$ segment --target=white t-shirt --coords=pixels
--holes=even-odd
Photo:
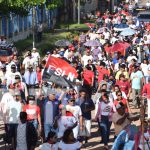
[[[6,72],[11,72],[11,66],[16,64],[12,61],[7,65],[6,66]]]
[[[50,56],[57,57],[57,58],[61,55],[57,54],[53,54]]]
[[[150,7],[150,2],[147,2],[146,5],[148,7]]]
[[[81,145],[79,141],[76,142],[72,144],[66,144],[62,141],[61,140],[58,147],[62,150],[76,150],[81,148]]]
[[[62,116],[58,121],[58,138],[61,138],[63,135],[66,129],[73,126],[76,121],[76,120],[74,116]]]
[[[36,53],[32,53],[32,56],[35,61],[36,65],[37,64],[40,58],[40,56],[38,52],[34,52]]]
[[[29,65],[30,65],[34,66],[35,62],[35,59],[33,58],[26,57],[23,61],[23,65],[25,65],[25,69],[27,69]]]
[[[144,76],[148,76],[148,69],[150,65],[149,65],[142,63],[141,66],[141,68],[144,74]]]
[[[1,108],[3,114],[7,113],[7,116],[4,116],[7,118],[4,118],[7,124],[8,123],[13,123],[17,124],[19,120],[19,115],[22,109],[22,105],[21,105],[20,101],[18,101],[14,100],[13,96],[9,93],[5,93],[3,96],[0,104]]]
[[[4,114],[6,113],[8,108],[8,103],[9,105],[10,101],[14,101],[14,99],[12,95],[8,92],[4,94],[1,101],[0,105],[1,109]]]
[[[93,56],[92,55],[86,56],[88,55],[83,55],[82,60],[84,62],[84,66],[86,66],[88,64],[88,60],[93,60]]]
[[[8,104],[8,113],[9,111],[8,117],[8,121],[7,119],[8,123],[13,123],[18,124],[19,120],[19,116],[22,109],[22,106],[19,100],[18,102],[14,100],[15,101],[10,101]]]
[[[41,145],[40,144],[39,149],[42,150],[58,150],[58,143],[54,144],[45,143]]]
[[[21,72],[14,72],[16,73],[10,72],[5,74],[5,78],[7,81],[7,86],[11,84],[14,84],[15,82],[15,76],[18,75],[19,75],[22,82],[22,77],[20,73]]]
[[[67,60],[69,56],[69,50],[67,49],[64,54],[64,56]]]
[[[110,33],[108,32],[103,32],[103,34],[105,37],[105,39],[109,39],[110,37]]]
[[[127,61],[130,65],[132,63],[130,62],[134,59],[137,60],[136,56],[128,56]]]
[[[81,108],[78,106],[74,106],[66,105],[66,110],[71,112],[75,118],[77,122],[78,120],[79,122],[79,118],[82,114]]]
[[[113,102],[106,103],[102,102],[101,103],[101,115],[106,116],[108,116],[110,112],[110,111],[113,107],[114,111],[116,111],[114,106]]]

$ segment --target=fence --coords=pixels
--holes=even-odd
[[[8,41],[15,41],[15,42],[19,40],[26,39],[31,33],[32,35],[32,9],[27,16],[23,17],[22,16],[16,15],[10,13],[9,17],[4,15],[1,15],[0,18],[0,35],[6,37]],[[53,26],[53,20],[56,18],[57,14],[57,9],[53,10],[46,10],[46,8],[40,8],[36,7],[36,25],[41,22],[47,27],[50,28],[54,27]]]

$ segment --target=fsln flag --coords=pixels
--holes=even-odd
[[[78,76],[78,73],[77,73],[75,68],[70,65],[69,63],[64,60],[60,58],[52,57],[54,56],[49,56],[49,57],[44,70],[42,79],[47,81],[55,83],[61,86],[68,87],[69,85],[69,88]]]

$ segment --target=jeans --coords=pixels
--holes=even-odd
[[[6,135],[10,138],[11,138],[15,136],[15,132],[18,125],[19,124],[6,124],[7,128],[6,131]]]
[[[35,120],[28,120],[28,122],[33,124],[36,130],[37,128],[38,130],[38,123],[37,119],[33,119]]]
[[[132,89],[133,105],[136,107],[138,107],[140,104],[140,102],[138,98],[140,95],[140,89]]]
[[[146,85],[148,82],[148,80],[149,76],[144,76],[145,82]]]
[[[50,132],[53,127],[51,124],[44,124],[44,127],[45,139],[48,137],[48,133]]]
[[[78,138],[79,130],[79,123],[73,130],[75,140],[76,139]]]
[[[109,141],[110,129],[112,122],[109,121],[109,117],[107,116],[101,116],[100,129],[101,134],[102,138],[102,142],[106,145],[107,145]]]
[[[80,136],[89,137],[91,136],[91,120],[86,120],[85,118],[83,121],[84,127],[83,131],[80,131],[80,135],[79,133]]]

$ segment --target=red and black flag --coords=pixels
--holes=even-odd
[[[74,69],[69,63],[64,60],[60,58],[52,57],[54,56],[49,56],[49,57],[44,70],[42,79],[50,82],[56,83],[56,84],[61,86],[64,87],[68,87],[72,86],[73,83],[78,76],[78,72],[77,74],[75,67]]]

